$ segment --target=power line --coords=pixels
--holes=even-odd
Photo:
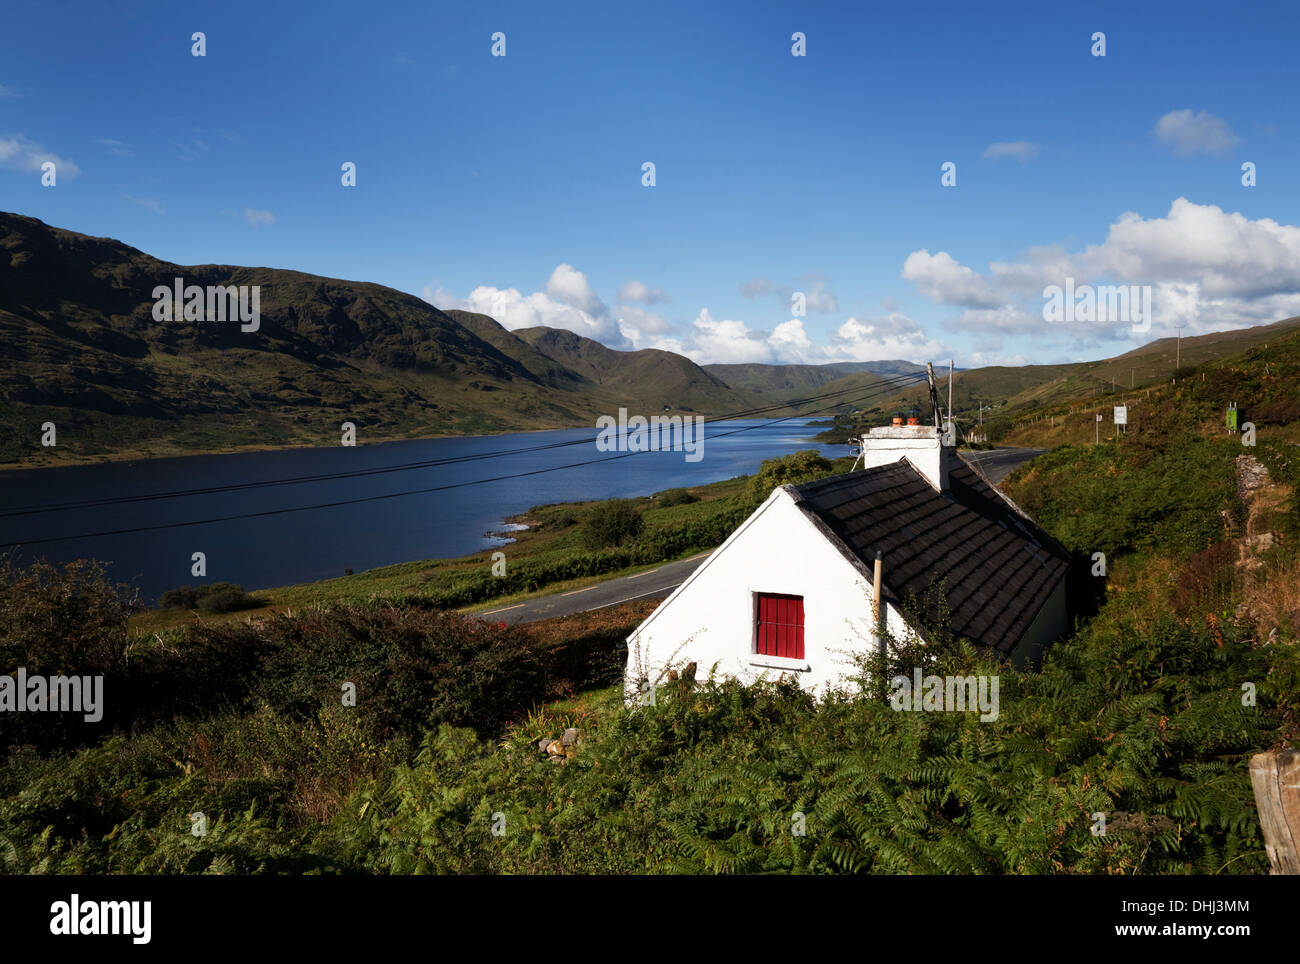
[[[592,443],[592,438],[585,437],[568,441],[548,443],[492,452],[425,460],[399,464],[296,477],[248,482],[99,499],[20,506],[0,512],[0,518],[5,518],[76,509],[117,505],[245,490],[370,476],[471,462]],[[706,418],[706,424],[749,417],[798,405],[840,397],[858,392],[862,388],[851,388],[789,400],[758,408]],[[893,389],[901,389],[917,379],[916,375],[880,376]],[[884,386],[872,385],[872,389]]]
[[[646,453],[638,451],[613,456],[482,479],[404,491],[303,506],[295,506],[195,520],[134,527],[0,544],[0,549],[102,537],[123,535],[255,518],[379,501],[525,477],[621,459]],[[749,426],[717,434],[714,439],[754,430],[791,419],[809,417],[837,407],[841,402],[810,412],[797,414],[773,420],[757,426]],[[876,387],[853,401],[864,401],[870,398],[891,393],[894,385]],[[829,393],[838,396],[841,392]]]

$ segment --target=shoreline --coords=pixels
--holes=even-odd
[[[330,449],[343,447],[336,445],[315,444],[287,445],[249,445],[192,452],[180,452],[165,454],[122,451],[95,456],[75,456],[53,463],[37,463],[25,462],[0,464],[0,482],[8,475],[30,472],[136,462],[145,464],[184,459],[277,452],[286,452],[313,449]],[[440,434],[382,439],[356,446],[358,448],[370,448],[397,443],[451,439],[489,438],[504,435],[536,434],[589,427],[584,425],[539,429],[528,429],[476,434]]]
[[[137,462],[145,464],[184,459],[317,449],[334,449],[342,446],[321,444],[279,445],[250,444],[195,452],[186,451],[164,454],[126,450],[94,456],[75,456],[48,463],[19,462],[15,463],[0,463],[0,483],[10,476],[25,473]],[[373,441],[355,447],[368,448],[398,443],[453,439],[491,438],[506,435],[524,435],[589,428],[596,434],[599,426],[583,424],[549,428],[509,430],[500,432],[463,434],[440,434],[390,438]],[[814,417],[809,420],[811,425],[830,420]],[[809,441],[820,441],[815,435]],[[832,442],[822,444],[845,444]]]

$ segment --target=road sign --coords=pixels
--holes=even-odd
[[[1114,424],[1117,425],[1127,425],[1127,410],[1126,406],[1114,406]]]

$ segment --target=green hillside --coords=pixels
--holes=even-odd
[[[883,383],[883,377],[914,374],[925,371],[925,366],[902,361],[856,363],[844,362],[821,365],[713,364],[703,366],[705,371],[717,377],[734,388],[746,390],[761,395],[782,398],[818,393],[828,384],[849,375],[862,374],[852,385],[867,388]]]
[[[992,417],[1014,417],[1039,409],[1064,406],[1066,410],[1086,404],[1129,386],[1142,389],[1169,382],[1179,361],[1184,369],[1229,358],[1246,350],[1279,344],[1300,331],[1300,318],[1290,318],[1272,324],[1182,338],[1180,349],[1177,339],[1163,338],[1114,358],[1070,364],[1011,367],[993,366],[958,372],[953,380],[953,410],[963,431],[978,418],[982,403],[985,423]],[[923,383],[874,403],[881,413],[918,406],[928,411],[928,391]],[[854,375],[827,384],[825,391],[854,386]],[[936,367],[940,392],[946,406],[948,375]]]
[[[65,464],[108,456],[156,456],[252,448],[339,444],[341,422],[355,422],[361,445],[388,439],[594,425],[596,417],[624,407],[654,411],[670,408],[718,415],[751,407],[751,395],[734,391],[686,358],[659,351],[618,352],[569,333],[537,328],[528,334],[545,353],[485,316],[443,312],[418,298],[379,285],[325,278],[294,271],[221,265],[180,266],[160,260],[119,242],[52,228],[33,218],[0,213],[0,399],[0,465]],[[261,320],[257,332],[241,332],[237,323],[155,321],[153,290],[181,276],[187,285],[259,285]],[[57,426],[57,447],[41,447],[41,425],[48,420]]]

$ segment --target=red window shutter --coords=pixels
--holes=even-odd
[[[804,659],[804,616],[803,597],[785,594],[758,594],[758,624],[756,634],[756,650],[758,654],[795,659]]]

